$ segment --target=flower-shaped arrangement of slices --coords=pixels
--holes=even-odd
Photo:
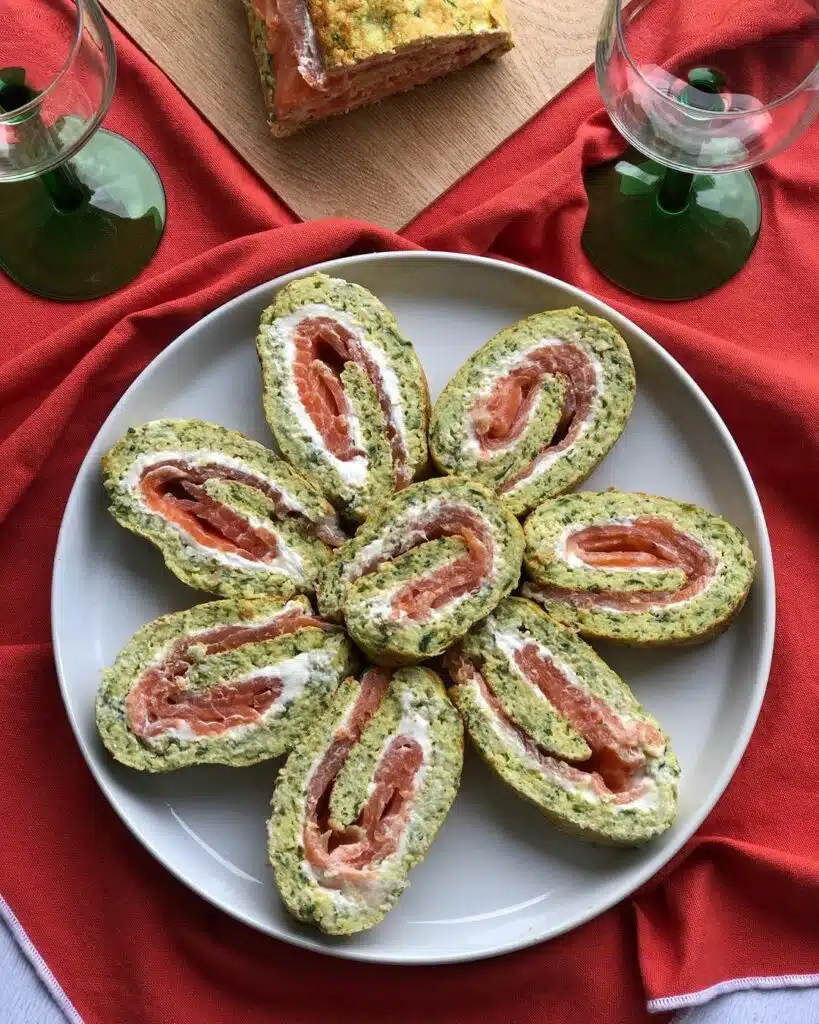
[[[375,925],[395,905],[415,864],[423,858],[459,790],[465,732],[499,777],[559,827],[582,839],[618,845],[638,845],[667,830],[675,817],[680,769],[666,733],[584,639],[600,638],[638,646],[702,642],[727,627],[742,607],[754,577],[754,557],[742,532],[718,516],[685,502],[621,491],[570,493],[608,453],[626,426],[636,389],[629,348],[611,324],[575,308],[535,314],[499,333],[466,361],[431,409],[420,360],[390,312],[363,287],[315,273],[283,287],[262,315],[257,344],[262,371],[264,408],[281,457],[234,431],[200,420],[161,420],[132,428],[102,461],[114,519],[157,546],[170,570],[188,585],[224,598],[158,619],[140,629],[105,673],[95,706],[99,733],[112,756],[136,770],[165,771],[207,762],[241,766],[289,754],[277,778],[268,828],[270,859],[284,904],[294,916],[331,934],[349,934]]]

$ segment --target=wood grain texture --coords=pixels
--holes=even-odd
[[[240,0],[101,0],[109,13],[165,72],[214,127],[239,152],[292,210],[305,220],[337,215],[364,219],[392,229],[400,228],[518,129],[590,63],[604,0],[507,0],[517,48],[496,63],[484,62],[369,108],[314,126],[292,139],[273,140],[268,133],[257,72],[251,51],[246,19]]]

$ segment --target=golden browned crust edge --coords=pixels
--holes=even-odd
[[[513,43],[508,15],[501,0],[421,0],[414,6],[392,0],[306,0],[319,48],[327,71],[342,70],[382,55],[391,54],[406,47],[454,37],[465,38],[483,35],[498,35],[498,44],[491,52],[497,57],[512,47]]]

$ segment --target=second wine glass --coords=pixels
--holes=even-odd
[[[602,273],[626,290],[651,298],[671,300],[696,297],[724,283],[745,264],[756,242],[762,220],[759,196],[749,168],[780,153],[809,125],[819,109],[819,19],[816,0],[792,0],[778,5],[745,0],[725,6],[714,0],[639,0],[627,6],[620,0],[609,0],[602,20],[595,61],[598,84],[612,122],[632,146],[622,158],[612,164],[588,169],[584,176],[589,208],[582,238],[583,249]]]
[[[112,98],[116,73],[116,49],[97,0],[4,0],[0,38],[0,268],[25,289],[47,297],[68,300],[96,298],[116,290],[135,277],[151,259],[162,236],[166,211],[164,190],[151,162],[125,138],[99,128]]]

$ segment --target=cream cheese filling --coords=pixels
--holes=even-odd
[[[392,863],[404,856],[416,806],[415,800],[423,788],[430,761],[432,757],[433,745],[429,721],[415,709],[412,694],[406,690],[401,693],[402,717],[384,741],[376,761],[373,776],[377,773],[378,768],[389,747],[396,738],[404,735],[419,744],[422,752],[422,762],[413,779],[412,789],[414,805],[403,828],[395,851],[375,865],[376,878],[357,880],[339,888],[329,886],[325,883],[335,877],[334,872],[315,868],[306,858],[302,858],[300,865],[302,875],[315,886],[339,909],[349,909],[359,907],[363,901],[367,905],[377,907],[383,899],[387,885],[380,876]],[[311,780],[324,757],[324,750],[314,759],[305,781],[302,798],[306,802]],[[354,699],[333,733],[334,737],[348,727],[356,703]],[[376,786],[374,777],[367,788],[367,800]]]
[[[239,459],[209,451],[156,451],[141,455],[136,459],[122,479],[120,487],[131,492],[137,505],[143,513],[160,519],[177,534],[190,557],[199,560],[214,560],[227,567],[249,571],[282,573],[301,585],[307,580],[303,558],[294,547],[285,540],[276,528],[275,520],[262,519],[243,512],[238,513],[254,528],[276,535],[277,552],[274,558],[261,561],[201,544],[190,535],[184,527],[149,507],[140,490],[139,483],[145,471],[163,462],[183,460],[191,465],[218,464],[239,470],[261,481],[268,482],[266,477]],[[296,500],[282,492],[285,501],[292,510],[306,515],[306,509]]]
[[[546,450],[533,461],[526,474],[509,489],[509,494],[526,486],[539,477],[572,452],[591,428],[598,415],[605,390],[605,373],[602,363],[593,352],[584,350],[592,366],[596,381],[595,393],[588,413],[582,422],[577,435],[567,447],[558,451]],[[545,344],[572,344],[569,342],[548,340]]]
[[[511,354],[487,369],[480,389],[474,392],[466,418],[467,428],[463,446],[482,461],[490,461],[513,450],[521,441],[537,413],[538,402],[534,401],[527,415],[525,424],[518,436],[505,445],[488,452],[483,449],[475,429],[471,411],[476,402],[487,399],[499,381],[515,370],[524,367],[534,353],[540,348],[577,344],[573,341],[556,338],[542,338],[525,350]],[[533,461],[531,470],[527,476],[510,488],[511,492],[526,484],[534,476],[539,476],[569,452],[588,429],[588,425],[599,407],[605,384],[605,376],[602,364],[594,353],[584,350],[593,367],[596,381],[596,393],[589,413],[582,425],[577,438],[564,452],[545,452]]]
[[[655,810],[659,802],[658,786],[654,775],[656,762],[650,760],[647,766],[644,791],[630,802],[616,803],[613,797],[598,793],[594,788],[590,778],[588,783],[578,782],[563,775],[558,767],[562,762],[548,754],[543,756],[556,763],[553,770],[530,753],[516,728],[500,717],[486,700],[477,682],[471,681],[466,684],[470,689],[485,718],[500,741],[529,769],[543,775],[572,796],[578,796],[588,803],[596,806],[601,805],[615,814],[627,809],[645,811]]]
[[[634,526],[638,517],[613,517],[615,518],[584,523],[574,523],[564,528],[554,545],[555,558],[572,569],[576,569],[616,575],[625,573],[633,575],[654,574],[666,572],[675,567],[591,566],[576,554],[567,550],[568,539],[573,535],[593,526]],[[716,582],[722,571],[723,561],[717,549],[700,537],[689,534],[708,554],[714,562],[714,570],[703,588],[695,594],[681,600],[662,604],[662,608],[675,608],[682,607],[702,598]],[[594,605],[596,609],[612,614],[633,614],[633,610],[616,607],[601,601]],[[639,612],[650,612],[654,606],[649,604],[636,610]]]
[[[284,376],[284,386],[299,425],[345,483],[355,487],[363,486],[368,475],[369,461],[365,454],[349,460],[340,459],[328,450],[323,437],[304,407],[299,397],[293,372],[296,358],[295,335],[299,326],[305,320],[324,316],[338,323],[353,336],[380,370],[384,392],[391,405],[391,424],[401,439],[405,438],[405,419],[399,381],[385,351],[371,342],[362,326],[349,314],[322,303],[313,303],[302,307],[287,315],[279,318],[267,328],[268,337],[280,344],[285,356],[288,371]],[[354,409],[348,399],[348,422],[351,428],[352,441],[355,447],[363,450],[364,446],[361,427]]]
[[[264,485],[272,486],[280,496],[281,503],[290,511],[308,516],[308,510],[297,498],[282,488],[280,484],[240,458],[228,455],[217,451],[205,449],[195,450],[175,450],[151,451],[140,454],[129,467],[120,482],[120,489],[139,493],[139,484],[143,474],[154,466],[170,461],[183,461],[191,466],[216,465],[238,471]]]
[[[333,660],[333,653],[326,650],[311,650],[294,656],[277,663],[257,668],[234,679],[226,680],[220,685],[237,685],[266,677],[281,679],[282,689],[274,702],[253,722],[234,726],[214,736],[196,735],[189,722],[181,720],[179,725],[165,730],[156,736],[149,738],[147,742],[156,744],[168,737],[184,742],[205,742],[229,739],[234,740],[250,731],[257,730],[284,712],[293,701],[301,696],[310,682],[327,676]]]
[[[226,628],[245,627],[249,629],[255,629],[272,624],[278,620],[295,612],[308,616],[312,614],[311,610],[305,607],[298,601],[289,600],[281,608],[270,614],[242,620],[238,622],[230,621],[217,621],[170,640],[154,651],[152,657],[146,662],[142,674],[151,669],[158,667],[166,662],[173,646],[180,639],[195,640],[199,637],[203,637],[219,629]],[[205,646],[188,642],[188,651],[201,651],[204,655]]]
[[[163,517],[164,522],[177,533],[189,556],[199,560],[214,560],[230,568],[269,573],[279,573],[289,577],[299,584],[307,583],[303,557],[276,530],[276,523],[271,520],[264,520],[242,513],[243,518],[255,529],[262,529],[275,535],[277,543],[277,552],[274,557],[263,560],[256,560],[199,543],[180,525]]]
[[[467,507],[471,513],[475,510],[449,499],[437,498],[422,506],[411,507],[390,523],[386,532],[363,547],[344,569],[344,577],[349,583],[361,578],[360,569],[376,559],[397,557],[410,551],[414,547],[426,542],[424,527],[425,522],[450,509],[457,512]],[[476,596],[479,591],[493,582],[497,575],[495,560],[495,539],[490,530],[491,541],[490,546],[491,567],[488,576],[481,580],[477,588],[455,597],[440,608],[431,609],[422,617],[410,617],[400,611],[395,621],[407,621],[422,623],[436,621],[448,615],[463,602]],[[392,605],[395,595],[405,587],[407,582],[397,584],[391,591],[367,599],[367,606],[372,617],[381,620],[392,617]],[[430,570],[430,576],[443,566],[438,566]],[[410,536],[405,539],[401,536],[406,531]]]
[[[592,566],[575,553],[568,551],[568,541],[574,535],[581,532],[590,527],[603,526],[633,526],[637,517],[617,517],[611,519],[585,523],[573,523],[563,529],[555,544],[554,551],[556,559],[574,569],[582,569],[603,572],[636,574],[651,573],[659,573],[668,571],[667,567]]]
[[[568,684],[592,696],[597,696],[584,682],[570,664],[556,655],[550,648],[531,637],[524,636],[516,630],[510,629],[505,630],[493,628],[493,638],[496,645],[504,654],[512,671],[525,682],[536,695],[545,702],[550,703],[542,691],[519,666],[516,660],[517,653],[526,647],[534,646],[540,658],[552,663]],[[616,707],[608,705],[611,711],[625,728],[632,728],[640,724],[638,719]],[[489,624],[494,627],[495,622],[494,617],[490,617]],[[662,751],[651,751],[652,757]]]

